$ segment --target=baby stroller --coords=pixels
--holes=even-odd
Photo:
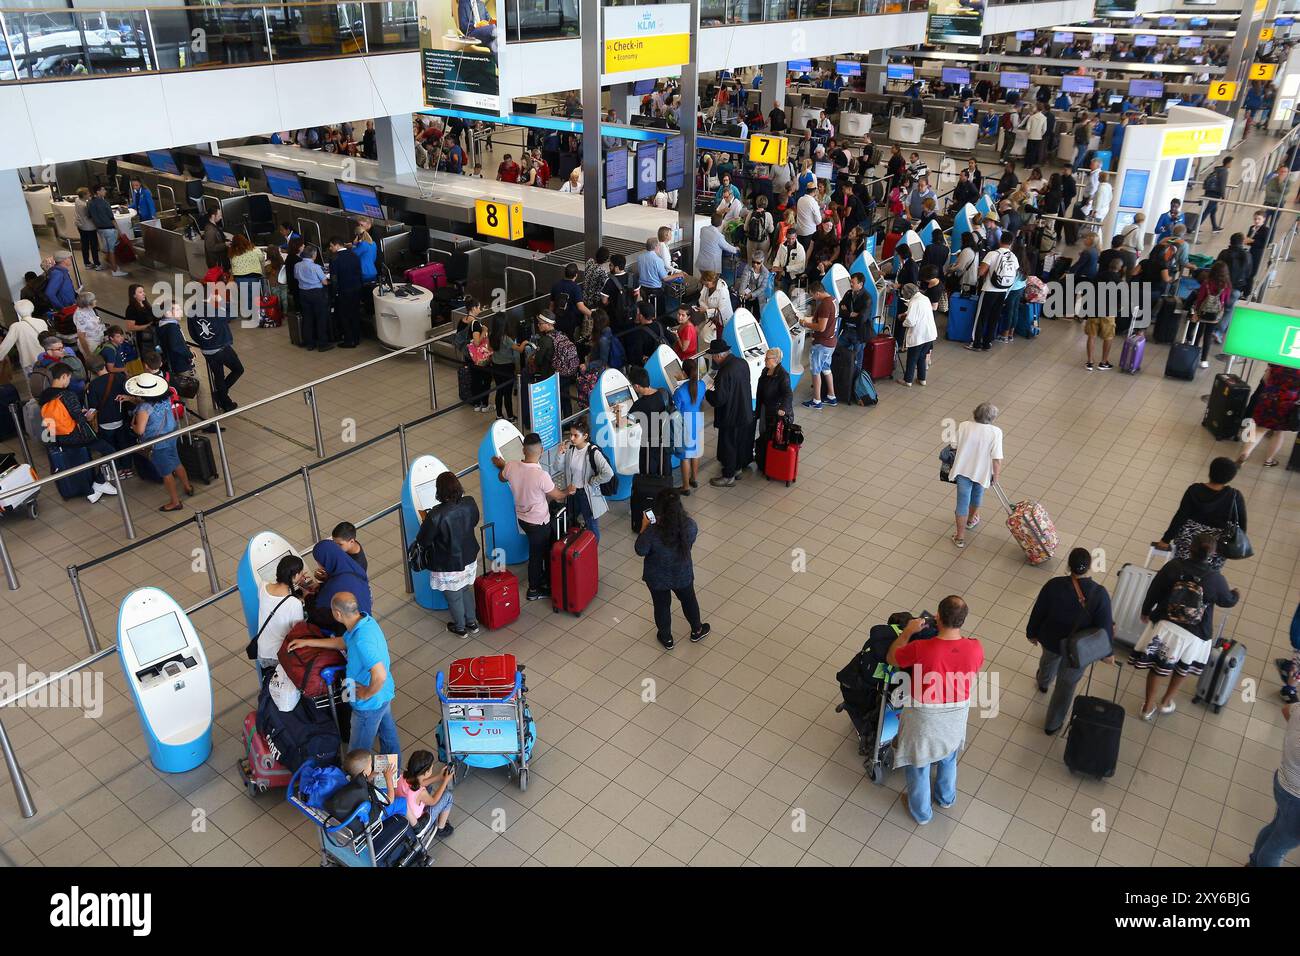
[[[362,799],[340,818],[329,809],[329,797],[349,784],[339,770],[340,784],[334,792],[324,793],[317,789],[307,794],[302,785],[318,767],[315,761],[307,760],[295,771],[288,787],[288,802],[317,824],[320,836],[321,866],[356,867],[409,867],[428,866],[433,862],[430,851],[436,829],[436,814],[424,813],[417,826],[412,827],[402,813],[395,812],[388,806],[376,807],[371,799]]]
[[[893,766],[894,741],[898,733],[902,691],[897,670],[886,662],[887,653],[904,626],[915,616],[909,612],[895,612],[885,624],[873,626],[861,651],[837,675],[843,700],[835,712],[847,712],[859,738],[859,754],[864,756],[864,768],[872,783],[881,784]],[[931,623],[912,640],[932,637],[938,632],[928,611],[920,615]]]

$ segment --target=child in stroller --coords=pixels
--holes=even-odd
[[[918,616],[906,611],[892,613],[886,623],[873,626],[862,649],[847,666],[837,673],[843,701],[836,708],[836,712],[847,712],[859,738],[859,754],[865,756],[864,767],[873,783],[881,783],[892,764],[892,743],[897,733],[899,704],[893,697],[896,690],[895,671],[886,661],[888,650],[907,623]],[[931,612],[923,612],[919,615],[928,624],[912,640],[931,638],[938,633]]]

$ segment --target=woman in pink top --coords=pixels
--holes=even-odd
[[[444,839],[452,835],[454,828],[448,822],[453,796],[447,789],[452,779],[453,769],[451,765],[444,766],[440,773],[434,771],[435,756],[431,751],[417,750],[411,754],[406,769],[396,782],[394,798],[405,798],[405,815],[409,823],[415,827],[427,808],[436,816],[436,839]]]

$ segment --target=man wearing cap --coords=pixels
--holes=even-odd
[[[813,287],[814,311],[812,317],[799,319],[801,324],[810,331],[812,343],[809,356],[809,370],[811,374],[812,397],[803,403],[804,408],[819,409],[823,408],[822,391],[826,390],[825,404],[833,406],[838,404],[831,372],[832,356],[838,343],[836,307],[834,301],[824,285],[820,284]]]
[[[707,352],[715,368],[715,374],[706,392],[706,401],[715,408],[714,426],[718,431],[717,455],[722,467],[722,475],[711,479],[710,484],[717,487],[730,487],[742,476],[752,457],[754,437],[753,394],[748,363],[733,353],[724,341],[715,338]]]
[[[740,306],[750,310],[756,314],[767,299],[767,287],[770,271],[765,267],[762,252],[755,251],[751,256],[749,262],[741,271],[736,281],[735,292]]]
[[[59,311],[75,304],[76,289],[70,274],[70,266],[73,256],[71,252],[65,249],[61,249],[54,254],[52,266],[48,267],[45,294],[54,310]]]

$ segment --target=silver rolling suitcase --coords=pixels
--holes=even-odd
[[[1141,619],[1141,607],[1151,582],[1159,569],[1150,567],[1154,558],[1159,556],[1161,565],[1172,557],[1172,551],[1166,552],[1151,548],[1143,566],[1127,563],[1118,570],[1118,581],[1111,597],[1115,640],[1130,647],[1136,645],[1146,626]]]
[[[1216,714],[1225,706],[1236,689],[1242,676],[1247,652],[1245,646],[1239,642],[1222,636],[1223,627],[1219,626],[1219,635],[1214,641],[1209,658],[1198,680],[1193,700],[1212,708]]]

